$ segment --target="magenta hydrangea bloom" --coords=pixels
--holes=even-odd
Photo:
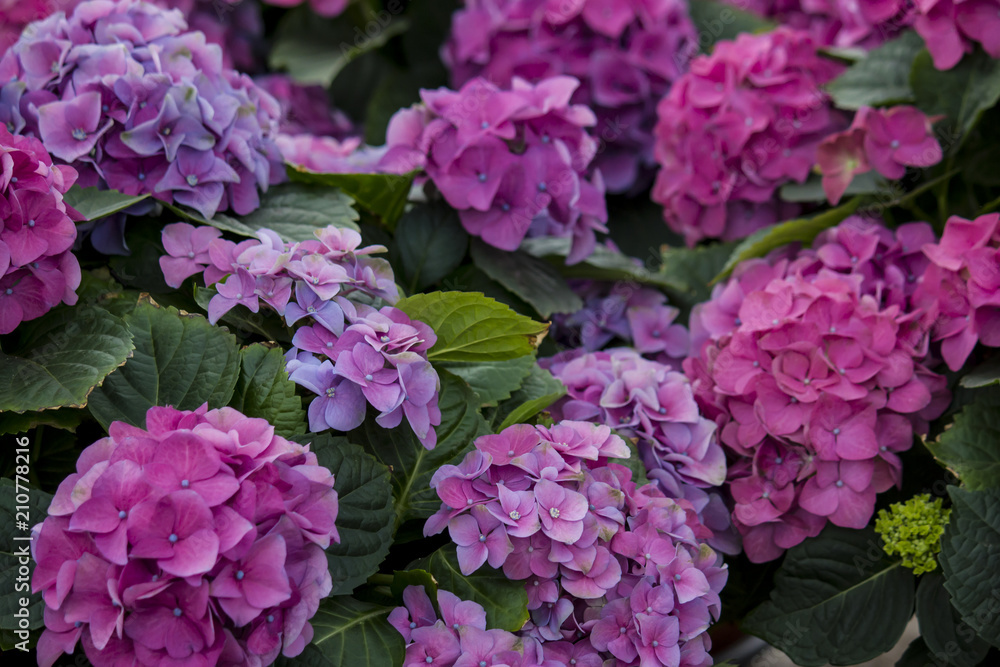
[[[258,71],[263,63],[259,52],[263,41],[264,26],[262,21],[260,4],[255,0],[153,0],[155,4],[167,8],[176,8],[183,12],[186,21],[191,29],[202,32],[208,42],[222,47],[223,67],[246,72]]]
[[[836,206],[854,176],[874,169],[883,176],[896,180],[904,176],[906,167],[928,167],[939,163],[943,157],[942,149],[932,130],[932,120],[914,106],[897,106],[886,109],[860,108],[850,127],[845,131],[831,135],[822,141],[817,150],[817,164],[822,177],[823,187],[829,201]]]
[[[0,334],[10,333],[22,322],[39,317],[60,303],[75,304],[77,299],[75,292],[81,281],[81,273],[78,261],[71,251],[78,232],[74,220],[79,218],[78,213],[64,202],[63,196],[76,180],[78,174],[71,166],[53,165],[51,158],[38,139],[12,135],[0,125]]]
[[[776,205],[775,190],[784,183],[805,181],[815,161],[817,145],[825,136],[847,125],[839,112],[834,111],[821,87],[841,71],[843,67],[817,54],[817,42],[805,32],[782,27],[764,35],[740,34],[735,41],[720,41],[709,55],[697,57],[659,105],[654,147],[660,167],[651,197],[664,206],[664,218],[671,229],[683,235],[690,245],[704,238],[739,239],[776,220],[762,204]]]
[[[516,76],[534,82],[557,75],[573,76],[581,82],[573,94],[572,101],[592,108],[598,118],[594,133],[603,146],[594,163],[601,171],[609,192],[623,192],[647,186],[653,172],[652,130],[656,120],[656,105],[698,50],[695,30],[683,0],[655,0],[639,3],[582,0],[571,2],[524,0],[469,0],[453,15],[451,39],[444,49],[444,57],[452,72],[453,85],[459,86],[478,75],[502,87],[510,86]]]
[[[806,31],[823,46],[873,48],[894,37],[913,22],[916,8],[920,4],[904,0],[748,0],[725,0],[728,4],[775,20],[782,25]]]
[[[952,69],[977,43],[993,58],[1000,58],[1000,0],[917,0],[914,28],[925,41],[936,68],[940,70]]]
[[[13,132],[37,136],[54,156],[73,165],[80,173],[81,183],[146,194],[162,200],[190,205],[207,218],[226,208],[245,215],[259,205],[259,191],[284,177],[277,148],[273,142],[279,111],[277,102],[247,77],[223,66],[222,48],[207,41],[204,33],[189,31],[181,13],[136,0],[111,3],[97,0],[80,4],[69,17],[57,13],[33,25],[0,61],[0,80],[8,81],[0,91],[0,114]]]
[[[46,667],[81,644],[93,665],[146,664],[270,664],[281,654],[294,658],[313,637],[309,620],[333,588],[324,549],[340,539],[335,524],[339,504],[333,476],[307,447],[279,437],[265,420],[248,417],[229,407],[209,411],[205,405],[193,412],[153,406],[147,413],[145,430],[117,421],[109,427],[109,436],[83,450],[74,473],[62,482],[50,505],[47,519],[35,529],[33,591],[43,593],[46,628],[38,642],[39,665]]]
[[[362,247],[360,233],[333,226],[314,232],[317,239],[287,244],[273,230],[260,230],[258,237],[237,243],[222,238],[216,229],[177,223],[166,226],[161,234],[166,254],[159,261],[167,284],[178,288],[191,275],[202,274],[205,284],[217,289],[208,306],[209,321],[215,323],[233,307],[242,306],[255,313],[263,305],[282,315],[289,326],[297,325],[286,367],[291,379],[317,395],[308,408],[311,431],[348,431],[362,424],[368,403],[379,412],[376,422],[384,428],[396,428],[405,417],[422,444],[430,450],[436,443],[435,427],[442,422],[438,402],[439,378],[426,355],[437,339],[432,329],[390,305],[378,308],[346,299],[350,295],[396,303],[399,294],[389,262],[370,255],[386,251],[383,246]]]
[[[401,172],[423,169],[448,203],[457,210],[467,232],[502,250],[515,250],[527,235],[569,237],[573,244],[567,261],[574,264],[590,255],[596,244],[596,231],[606,231],[607,212],[603,181],[599,171],[588,177],[588,168],[597,151],[597,142],[585,131],[597,120],[588,108],[569,102],[580,83],[571,77],[557,76],[533,84],[516,77],[508,89],[502,89],[483,78],[472,79],[457,90],[421,90],[423,104],[397,112],[389,123],[385,153],[377,165],[382,171]]]
[[[810,250],[781,249],[767,258],[742,262],[727,283],[716,285],[711,300],[694,308],[691,324],[697,347],[684,365],[703,413],[716,421],[722,442],[736,459],[730,466],[728,478],[735,506],[732,520],[743,537],[743,547],[752,562],[776,559],[784,550],[819,532],[828,521],[840,526],[862,528],[874,512],[876,494],[900,483],[902,470],[898,453],[911,447],[914,433],[926,433],[928,422],[941,414],[950,400],[945,378],[930,370],[929,333],[936,316],[934,308],[923,307],[918,296],[921,275],[932,268],[922,249],[935,238],[927,223],[909,223],[894,231],[854,216],[818,236]]]
[[[993,213],[969,220],[954,216],[948,219],[940,241],[936,243],[930,238],[922,248],[930,263],[922,274],[913,301],[933,314],[932,339],[941,343],[941,355],[951,370],[960,370],[978,342],[991,347],[1000,347],[1000,214]]]
[[[425,524],[426,535],[448,530],[456,544],[460,568],[467,575],[485,564],[502,569],[508,578],[525,581],[531,617],[518,634],[533,662],[506,663],[532,665],[569,664],[600,665],[614,657],[629,665],[641,655],[645,665],[710,666],[708,627],[719,615],[719,593],[729,573],[714,550],[700,540],[707,533],[691,503],[673,500],[652,483],[638,488],[629,469],[614,461],[629,458],[629,446],[608,427],[580,421],[562,421],[550,427],[516,424],[495,435],[482,436],[460,464],[441,466],[430,481],[444,504]],[[448,630],[426,612],[430,603],[415,595],[404,609],[394,611],[390,621],[413,642],[420,661],[428,654],[421,624]],[[480,637],[475,646],[462,647],[461,654],[489,649]],[[429,633],[436,647],[449,643],[441,632]]]

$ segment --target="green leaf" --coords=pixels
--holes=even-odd
[[[949,485],[948,492],[953,504],[950,521],[943,537],[939,561],[945,577],[944,586],[951,595],[951,602],[961,615],[962,619],[985,640],[994,646],[1000,647],[1000,614],[996,613],[1000,605],[1000,573],[996,566],[1000,545],[1000,489],[994,488],[982,491],[970,491]]]
[[[301,183],[337,187],[352,197],[358,205],[371,213],[380,217],[384,223],[392,229],[403,214],[416,171],[405,175],[389,174],[353,174],[339,173],[323,174],[288,166],[287,170],[290,180]]]
[[[632,473],[632,481],[641,486],[649,482],[646,469],[640,457],[637,445],[637,438],[631,438],[615,433],[625,441],[630,451],[630,457],[627,459],[616,459],[614,462],[622,465],[628,468]]]
[[[510,398],[512,392],[518,389],[524,380],[536,365],[535,356],[526,355],[515,359],[493,362],[465,363],[455,362],[438,365],[463,379],[479,397],[481,404],[494,406],[498,401]]]
[[[14,616],[22,611],[21,598],[27,598],[28,629],[36,640],[43,623],[43,603],[40,594],[32,594],[30,582],[36,565],[30,555],[31,542],[24,538],[29,537],[31,526],[44,520],[52,496],[41,491],[13,481],[7,478],[0,478],[0,562],[0,644],[0,649],[5,650],[13,648],[14,644],[24,640],[13,632],[20,629],[19,619]],[[19,503],[17,493],[25,493],[28,497],[28,503]],[[20,567],[26,567],[28,576],[21,575]],[[6,446],[13,448],[17,442],[12,439]]]
[[[280,348],[267,346],[257,343],[240,350],[240,373],[230,406],[250,417],[263,418],[273,425],[279,435],[288,437],[306,432],[305,415],[301,399],[295,392],[296,385],[288,379],[284,356]]]
[[[487,627],[503,629],[512,632],[520,630],[528,619],[529,614],[527,608],[528,600],[523,581],[508,579],[501,570],[495,570],[485,565],[469,576],[462,575],[458,563],[455,544],[449,544],[436,551],[429,556],[416,562],[411,566],[430,572],[437,582],[439,588],[451,592],[463,600],[470,600],[482,605],[486,612]]]
[[[989,645],[975,634],[969,626],[962,622],[960,614],[952,606],[949,593],[944,587],[944,576],[935,570],[920,577],[916,597],[916,610],[921,634],[929,650],[936,655],[947,656],[947,664],[951,667],[975,667],[985,656],[989,649]]]
[[[376,24],[377,30],[373,36],[344,20],[326,19],[319,17],[306,6],[301,6],[286,13],[278,25],[269,59],[270,68],[274,70],[286,69],[293,79],[302,84],[316,84],[327,88],[349,63],[367,52],[381,48],[393,37],[408,29],[408,22],[397,17],[383,25]]]
[[[975,389],[993,385],[1000,384],[1000,356],[995,356],[988,360],[973,369],[967,374],[961,378],[960,383],[963,387]]]
[[[735,39],[740,33],[756,33],[765,32],[774,28],[774,24],[759,16],[713,0],[693,0],[690,4],[690,14],[699,36],[698,43],[707,51],[718,41]]]
[[[202,316],[182,315],[176,308],[161,308],[149,303],[142,303],[124,319],[134,337],[135,352],[128,362],[105,380],[102,386],[92,394],[89,406],[92,414],[106,428],[117,419],[138,426],[144,426],[147,409],[153,406],[171,405],[180,410],[194,410],[207,401],[210,408],[226,406],[231,398],[240,372],[239,349],[235,337],[222,328],[212,326]]]
[[[552,265],[523,251],[506,252],[493,247],[477,239],[473,239],[471,245],[471,256],[474,262],[483,272],[529,304],[543,317],[548,317],[553,313],[569,313],[579,311],[583,306],[582,301]]]
[[[916,637],[907,647],[903,654],[896,662],[894,667],[931,667],[937,663],[931,655],[928,646],[922,637]]]
[[[693,248],[664,246],[661,253],[662,259],[660,274],[671,285],[672,303],[682,302],[690,306],[706,301],[710,298],[711,292],[710,282],[722,270],[737,244],[734,243],[716,243],[708,245],[700,245]]]
[[[431,476],[444,464],[458,464],[472,446],[473,439],[490,431],[478,410],[479,399],[465,382],[447,372],[440,372],[441,384],[438,402],[443,421],[436,428],[438,439],[435,448],[429,451],[423,447],[409,428],[405,426],[387,430],[378,426],[373,419],[366,420],[360,428],[351,434],[352,439],[360,440],[365,448],[390,468],[398,524],[414,518],[425,519],[441,508],[441,501],[430,485]]]
[[[395,231],[395,250],[399,255],[403,277],[410,293],[417,292],[437,283],[462,263],[468,244],[468,235],[462,227],[456,212],[445,204],[418,204],[402,216]]]
[[[76,210],[88,221],[96,220],[114,214],[148,198],[149,195],[130,196],[115,190],[100,190],[95,187],[81,187],[75,184],[64,196],[65,202]]]
[[[21,413],[7,412],[0,413],[0,435],[14,434],[28,432],[40,426],[45,426],[74,432],[86,416],[85,411],[78,409],[64,408],[60,409]]]
[[[598,244],[591,256],[577,264],[566,266],[564,260],[568,255],[571,243],[570,239],[555,237],[536,237],[527,239],[521,244],[520,249],[536,257],[544,257],[558,264],[558,270],[564,277],[616,281],[620,280],[668,288],[674,287],[657,271],[657,267],[648,267],[623,254]]]
[[[13,342],[5,343],[6,351],[0,353],[0,411],[26,412],[62,407],[81,407],[86,405],[95,387],[128,358],[134,347],[131,334],[123,321],[101,307],[58,307],[41,318],[22,324],[13,335]]]
[[[508,360],[530,354],[535,350],[548,330],[549,325],[537,322],[512,310],[507,306],[476,292],[433,292],[425,294],[417,294],[400,301],[396,306],[412,318],[424,322],[434,330],[438,340],[428,353],[428,359],[435,362],[472,362]]]
[[[822,178],[816,174],[812,174],[806,182],[802,183],[789,182],[780,188],[780,196],[784,201],[793,202],[809,202],[826,203],[827,197],[822,186]],[[875,171],[869,171],[854,176],[844,193],[847,197],[862,194],[875,194],[887,187],[887,181]]]
[[[310,621],[315,633],[312,641],[301,655],[293,659],[283,659],[277,664],[302,665],[309,667],[386,667],[403,664],[405,645],[402,635],[388,623],[387,617],[393,608],[368,602],[363,602],[347,596],[338,596],[323,599],[315,616]]]
[[[206,225],[214,227],[222,231],[249,238],[256,238],[256,231],[237,219],[222,213],[217,213],[211,218],[206,218],[198,212],[186,207],[164,202],[164,207],[185,220],[201,225]]]
[[[952,152],[958,149],[978,122],[984,111],[995,106],[1000,98],[1000,61],[992,59],[978,47],[973,53],[966,56],[952,69],[942,72],[935,68],[930,53],[926,50],[921,51],[914,61],[910,79],[917,106],[928,115],[944,114],[943,128],[944,136],[952,139],[950,148]]]
[[[352,199],[339,189],[310,186],[298,183],[284,183],[271,187],[261,198],[260,207],[241,219],[242,223],[254,231],[264,228],[274,230],[286,243],[315,239],[314,231],[331,225],[358,231],[357,221],[359,216],[352,206]]]
[[[874,49],[864,58],[858,61],[827,85],[827,89],[836,107],[855,111],[863,106],[878,106],[913,102],[914,94],[910,84],[910,72],[916,56],[924,47],[923,39],[913,31],[907,31],[898,37]]]
[[[737,245],[723,269],[713,280],[713,284],[725,279],[739,263],[748,259],[762,257],[773,250],[794,242],[811,243],[819,233],[838,224],[851,215],[859,207],[861,200],[856,197],[841,205],[810,218],[797,219],[776,224],[757,231]]]
[[[336,524],[340,537],[340,543],[332,543],[326,551],[333,583],[332,595],[349,594],[375,572],[387,555],[392,542],[396,519],[389,469],[357,445],[349,443],[346,438],[322,434],[310,434],[295,438],[301,442],[311,442],[311,450],[316,453],[320,464],[330,469],[334,474],[339,507]]]
[[[936,442],[926,444],[932,454],[960,478],[965,486],[974,490],[1000,486],[1000,403],[995,392],[975,392],[974,401],[964,406],[961,412],[955,416],[951,426],[941,434]]]
[[[28,436],[30,453],[30,466],[26,475],[28,484],[45,492],[55,492],[62,481],[69,475],[74,473],[79,456],[87,443],[70,431],[54,428],[43,427],[34,429]],[[12,448],[0,451],[0,463],[3,475],[13,478],[18,472],[17,467],[19,463]],[[84,409],[75,412],[84,413]]]
[[[877,537],[871,529],[851,530],[830,525],[818,536],[790,549],[775,577],[771,598],[747,616],[742,627],[744,631],[759,636],[786,653],[795,663],[804,667],[817,667],[826,663],[852,665],[871,659],[891,649],[897,642],[913,613],[914,601],[914,578],[911,572],[887,556],[882,550]]]
[[[491,423],[501,422],[497,432],[517,423],[524,423],[551,405],[566,393],[566,387],[547,370],[543,369],[536,364],[517,391],[513,392],[510,399],[499,405]]]

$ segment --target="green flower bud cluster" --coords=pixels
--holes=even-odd
[[[875,523],[875,529],[883,539],[885,552],[890,555],[901,556],[903,566],[911,569],[918,575],[934,570],[937,566],[936,555],[941,549],[940,541],[950,516],[951,510],[942,508],[942,499],[938,498],[931,502],[929,494],[921,494],[905,502],[892,504],[888,510],[880,510]]]

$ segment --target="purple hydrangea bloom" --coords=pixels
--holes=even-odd
[[[204,406],[192,412],[154,406],[146,414],[146,430],[115,421],[108,435],[82,452],[75,472],[62,482],[49,508],[49,517],[36,528],[33,555],[37,563],[31,585],[46,600],[45,629],[38,643],[39,664],[46,667],[81,644],[92,664],[271,664],[279,655],[296,656],[313,635],[309,620],[332,587],[324,549],[340,538],[334,524],[339,506],[332,476],[305,446],[284,440],[265,420],[249,418],[231,408],[211,410]]]
[[[607,190],[618,193],[648,187],[654,168],[652,132],[656,119],[656,103],[684,71],[697,50],[696,34],[684,2],[677,0],[655,0],[638,3],[579,0],[572,2],[538,2],[534,0],[468,0],[453,16],[451,37],[443,53],[457,87],[479,75],[504,88],[511,85],[516,76],[534,83],[560,74],[575,77],[581,83],[572,96],[572,102],[590,107],[598,117],[594,132],[603,145],[593,164],[601,170]]]
[[[596,244],[596,231],[606,231],[607,214],[603,181],[599,171],[588,177],[588,168],[598,149],[597,141],[585,131],[597,120],[588,108],[569,102],[580,83],[571,77],[557,76],[533,84],[516,77],[505,90],[482,78],[471,79],[457,91],[443,89],[421,91],[423,105],[396,112],[389,124],[385,152],[379,162],[378,169],[400,172],[423,169],[449,205],[457,209],[467,232],[500,249],[515,250],[527,235],[568,237],[573,241],[568,262],[578,262],[590,255]]]
[[[0,60],[0,80],[9,81],[0,92],[0,113],[16,131],[38,137],[53,155],[78,169],[82,185],[104,186],[188,205],[207,217],[227,208],[244,215],[259,206],[259,191],[282,177],[279,152],[273,142],[279,111],[277,102],[247,77],[223,66],[223,50],[199,32],[189,31],[180,10],[167,10],[136,0],[111,3],[95,1],[81,3],[70,16],[57,13],[33,25]]]

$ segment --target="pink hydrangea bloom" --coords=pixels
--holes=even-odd
[[[924,39],[937,69],[942,70],[952,69],[977,43],[993,58],[1000,58],[1000,0],[917,0],[914,28]]]
[[[525,580],[531,619],[518,633],[528,647],[537,644],[546,660],[596,666],[613,657],[630,663],[642,655],[644,665],[708,666],[710,642],[704,632],[719,615],[719,593],[729,574],[718,555],[700,539],[707,533],[691,503],[669,498],[654,484],[637,487],[628,468],[614,461],[629,457],[629,446],[608,427],[580,421],[562,421],[550,427],[516,424],[495,435],[482,436],[460,464],[442,466],[430,481],[444,504],[427,522],[424,533],[433,535],[447,528],[456,544],[460,568],[467,575],[487,563],[514,579]],[[409,612],[394,611],[394,625],[419,645],[427,642],[418,635],[428,605],[408,602]],[[541,661],[505,664],[541,665]]]
[[[71,250],[77,235],[75,220],[79,217],[76,211],[66,205],[63,196],[76,180],[77,172],[71,167],[53,164],[51,158],[38,139],[12,135],[0,125],[0,334],[10,333],[22,322],[39,317],[60,303],[75,304],[77,299],[75,292],[81,281],[80,265]]]
[[[856,529],[866,525],[874,510],[876,495],[901,481],[900,452],[910,448],[914,433],[926,432],[928,421],[940,415],[950,401],[944,378],[930,370],[929,343],[935,309],[923,307],[918,296],[920,276],[931,269],[922,249],[935,238],[927,223],[908,223],[894,232],[855,216],[818,236],[810,250],[783,249],[764,259],[742,262],[728,282],[715,287],[711,300],[694,308],[691,324],[697,347],[684,365],[702,411],[717,423],[721,440],[736,459],[728,473],[734,503],[733,522],[743,537],[743,549],[755,563],[776,558],[786,549],[819,532],[827,522]]]
[[[396,112],[388,126],[386,151],[377,168],[398,173],[422,168],[449,204],[456,209],[467,232],[500,249],[515,250],[527,235],[569,237],[573,244],[567,261],[575,263],[589,256],[596,244],[596,231],[606,231],[607,211],[600,171],[588,177],[587,170],[597,151],[597,142],[585,131],[597,120],[589,109],[570,101],[580,82],[570,77],[560,76],[543,79],[535,85],[516,77],[508,89],[502,89],[483,78],[471,79],[457,91],[445,89],[421,91],[423,104]]]
[[[941,355],[951,370],[960,370],[978,341],[993,348],[1000,346],[1000,252],[1000,214],[993,213],[969,220],[954,216],[948,219],[940,241],[936,243],[931,239],[922,247],[929,263],[921,278],[913,301],[933,314],[932,339],[941,343]]]
[[[351,0],[264,0],[266,4],[281,7],[294,7],[308,2],[311,8],[316,14],[326,17],[334,17],[340,15],[346,8]]]
[[[913,106],[897,106],[886,109],[874,109],[866,106],[859,109],[850,127],[845,131],[831,135],[822,141],[817,150],[817,164],[822,175],[824,190],[831,204],[837,204],[854,176],[874,169],[885,177],[899,180],[905,173],[906,167],[930,167],[942,160],[942,149],[932,130],[932,119]]]
[[[51,502],[48,518],[35,529],[33,591],[43,593],[46,628],[38,642],[39,665],[47,667],[81,643],[88,659],[95,665],[138,664],[271,664],[279,654],[297,656],[313,635],[309,620],[333,587],[324,550],[339,537],[335,524],[339,504],[331,472],[320,466],[308,446],[286,441],[265,420],[247,417],[230,407],[209,411],[206,405],[192,412],[154,406],[147,413],[145,430],[117,421],[110,426],[109,435],[81,453],[76,472],[65,479]]]
[[[623,192],[647,187],[653,171],[652,129],[656,119],[655,106],[697,51],[696,35],[685,4],[680,0],[655,0],[639,3],[581,0],[572,2],[524,0],[469,0],[453,15],[451,36],[443,55],[452,72],[453,84],[458,86],[479,75],[502,87],[510,85],[515,77],[535,82],[551,76],[570,75],[581,81],[571,100],[594,109],[598,121],[593,133],[603,143],[595,162],[610,192]]]
[[[136,0],[112,3],[96,0],[80,4],[68,18],[60,13],[34,24],[0,61],[0,80],[6,81],[0,92],[0,117],[13,132],[37,136],[55,158],[74,165],[83,185],[104,185],[131,194],[149,194],[162,200],[187,205],[209,218],[220,209],[247,214],[259,205],[259,191],[284,177],[274,139],[279,111],[277,102],[245,76],[223,66],[222,47],[208,42],[203,33],[190,31],[181,13]]]
[[[748,0],[725,0],[728,4],[775,20],[783,25],[809,32],[823,46],[873,48],[894,37],[913,22],[916,4],[907,0]]]
[[[817,54],[817,43],[806,32],[782,28],[762,35],[740,34],[735,41],[718,42],[710,55],[697,57],[659,105],[655,152],[660,168],[651,196],[664,207],[665,222],[692,244],[703,238],[738,239],[772,222],[775,218],[753,216],[752,209],[774,202],[776,188],[790,181],[804,182],[815,162],[817,145],[824,137],[846,124],[820,87],[841,71],[841,66]]]

